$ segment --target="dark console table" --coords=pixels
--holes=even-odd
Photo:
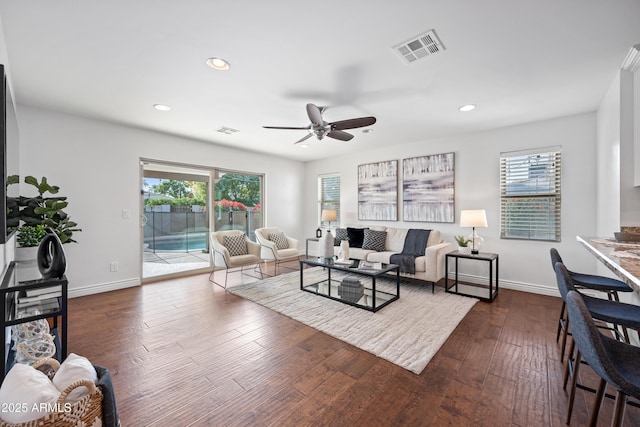
[[[60,362],[67,357],[67,310],[68,282],[66,277],[49,279],[43,279],[34,261],[20,262],[11,261],[5,270],[0,287],[1,302],[0,307],[0,334],[4,348],[4,353],[0,363],[0,384],[4,379],[5,375],[12,365],[14,360],[14,355],[11,349],[13,343],[8,339],[11,332],[11,326],[40,319],[50,319],[53,326],[52,333],[55,337],[56,347],[56,357]],[[18,298],[25,296],[27,291],[31,291],[37,289],[43,292],[49,291],[53,292],[60,291],[60,297],[44,299],[36,304],[29,307],[22,307],[18,302]],[[57,298],[57,304],[51,302]]]
[[[499,255],[494,253],[465,254],[458,251],[453,251],[445,255],[445,286],[446,292],[467,296],[475,297],[485,301],[493,301],[499,290],[498,275],[499,277]],[[458,269],[460,259],[466,259],[471,260],[488,262],[489,266],[489,286],[476,284],[460,283]],[[455,280],[449,284],[449,259],[454,259],[454,276]]]

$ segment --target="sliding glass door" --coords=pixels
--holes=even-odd
[[[243,231],[251,240],[255,241],[255,229],[263,227],[262,199],[263,187],[263,175],[217,169],[214,173],[214,217],[213,222],[215,230],[236,230]]]
[[[142,245],[143,257],[143,279],[191,271],[205,270],[211,267],[209,248],[210,219],[209,214],[209,195],[210,170],[187,167],[180,165],[142,161],[142,179],[143,241]]]

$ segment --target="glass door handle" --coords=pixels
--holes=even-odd
[[[146,226],[148,219],[146,215],[142,214],[141,217],[141,227],[142,227]]]

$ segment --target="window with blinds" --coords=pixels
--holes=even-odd
[[[533,150],[501,153],[500,162],[501,220],[501,238],[506,239],[540,240],[545,241],[560,241],[561,233],[561,146]]]
[[[321,221],[321,213],[323,209],[335,209],[337,214],[337,221],[332,221],[330,225],[337,228],[340,224],[340,178],[339,174],[331,174],[329,175],[320,175],[318,179],[318,213],[317,211],[318,218],[318,222],[321,226],[328,227],[330,223]]]

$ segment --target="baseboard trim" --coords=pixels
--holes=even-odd
[[[68,293],[69,298],[79,297],[84,296],[127,288],[131,287],[140,286],[140,279],[135,279],[130,279],[112,282],[91,285],[80,287],[69,288]]]
[[[557,297],[561,297],[557,288],[544,285],[534,284],[514,281],[499,279],[499,287],[501,288],[514,290]],[[487,277],[459,273],[459,280],[488,286],[489,285],[489,281]],[[451,272],[450,279],[455,275]]]

